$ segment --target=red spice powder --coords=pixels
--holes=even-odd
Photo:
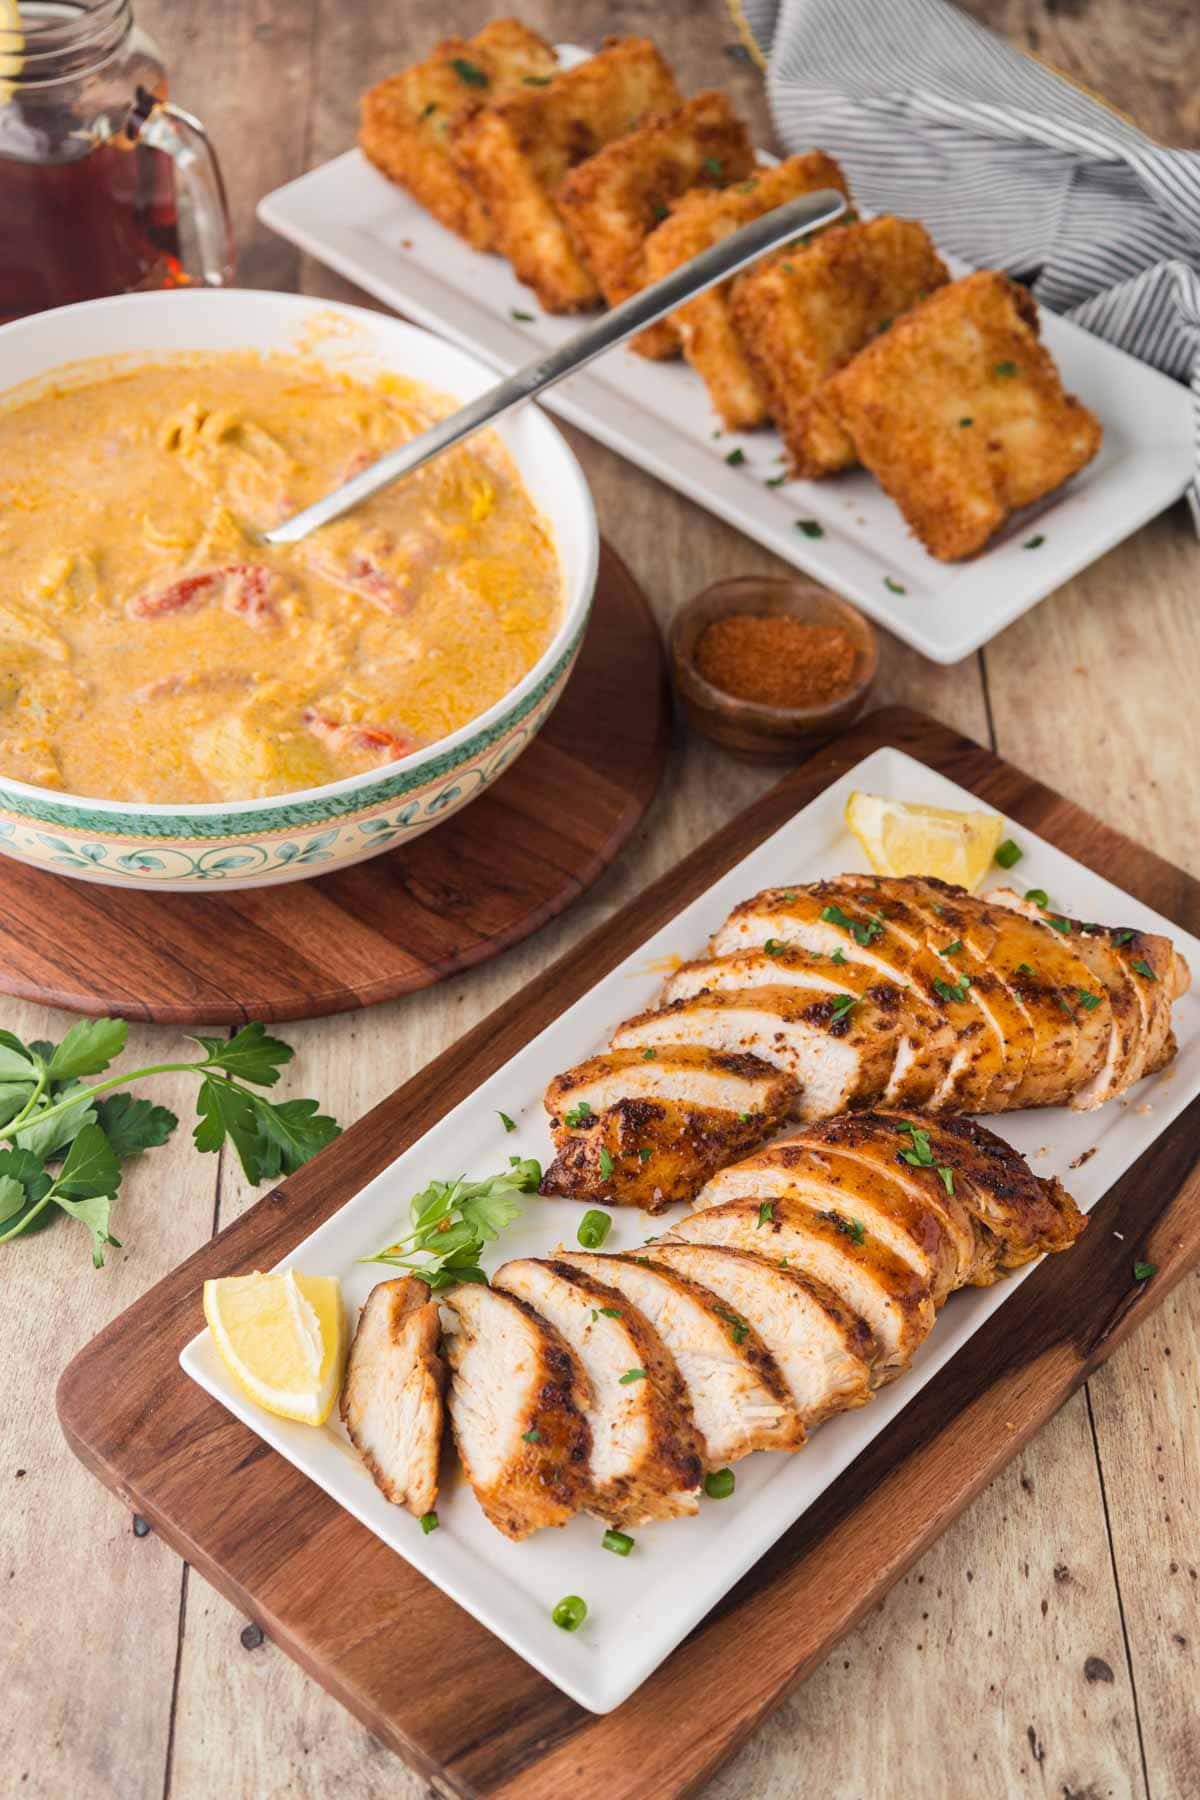
[[[701,676],[731,697],[784,708],[810,707],[830,702],[851,689],[855,677],[856,648],[849,634],[840,626],[806,622],[787,615],[731,615],[712,621],[700,636],[695,651],[695,664]]]

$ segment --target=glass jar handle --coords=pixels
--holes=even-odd
[[[231,284],[235,268],[231,224],[223,179],[216,155],[201,122],[186,111],[139,90],[137,106],[131,112],[127,129],[132,140],[162,152],[171,159],[175,169],[180,261],[185,275],[193,281],[211,287]]]

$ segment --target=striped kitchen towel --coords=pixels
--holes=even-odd
[[[978,266],[999,268],[1028,282],[1037,300],[1191,387],[1196,425],[1196,475],[1188,498],[1200,533],[1200,152],[1163,148],[1098,100],[1011,47],[943,0],[730,0],[736,17],[766,67],[770,105],[778,135],[791,151],[817,144],[842,162],[855,195],[867,210],[920,218],[941,248]]]

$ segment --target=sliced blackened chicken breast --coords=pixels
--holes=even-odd
[[[654,1262],[701,1284],[741,1318],[754,1319],[755,1328],[786,1380],[794,1406],[805,1427],[810,1430],[830,1415],[864,1404],[872,1395],[871,1371],[877,1356],[875,1340],[864,1320],[819,1281],[751,1252],[707,1244],[657,1242],[653,1247]]]
[[[444,1365],[439,1354],[440,1317],[428,1285],[414,1276],[381,1282],[372,1289],[362,1309],[348,1357],[339,1410],[350,1437],[379,1488],[390,1502],[406,1507],[418,1517],[432,1510],[436,1499],[443,1421]]]
[[[615,1049],[655,1048],[675,1043],[707,1044],[730,1052],[750,1054],[785,1071],[798,1085],[797,1107],[801,1116],[822,1116],[845,1107],[861,1094],[865,1104],[885,1093],[895,1056],[894,1015],[871,1000],[856,1001],[830,986],[822,994],[796,987],[774,986],[727,992],[703,992],[631,1018],[612,1037]]]
[[[791,1076],[758,1058],[687,1044],[613,1051],[593,1058],[553,1080],[545,1097],[557,1154],[543,1176],[540,1192],[637,1206],[652,1213],[693,1197],[714,1170],[750,1151],[780,1127],[794,1107],[797,1085]]]
[[[695,1423],[704,1442],[706,1467],[716,1468],[758,1449],[796,1449],[804,1442],[804,1428],[782,1374],[751,1320],[683,1273],[655,1261],[652,1245],[644,1255],[565,1253],[558,1260],[614,1288],[652,1325],[673,1357],[687,1390]]]
[[[972,1285],[988,1285],[1000,1275],[1044,1253],[1067,1249],[1086,1226],[1086,1219],[1057,1179],[1036,1177],[1018,1151],[994,1133],[969,1119],[872,1112],[826,1120],[805,1130],[797,1139],[816,1149],[835,1148],[843,1157],[889,1172],[936,1205],[940,1196],[960,1204],[971,1218],[977,1242],[975,1265],[962,1279]]]
[[[521,1259],[504,1264],[493,1277],[493,1285],[526,1301],[560,1333],[581,1366],[588,1390],[586,1417],[591,1434],[590,1479],[586,1508],[613,1525],[626,1526],[697,1512],[704,1448],[678,1368],[656,1331],[620,1292],[564,1262]]]
[[[768,1198],[792,1196],[809,1206],[853,1217],[929,1284],[936,1305],[960,1283],[960,1243],[948,1225],[943,1208],[914,1195],[885,1168],[871,1169],[828,1148],[818,1149],[808,1143],[786,1140],[770,1145],[715,1175],[696,1199],[698,1208],[748,1197]]]
[[[829,1208],[817,1208],[792,1197],[735,1199],[690,1215],[673,1226],[662,1241],[727,1245],[781,1261],[827,1285],[866,1322],[876,1340],[879,1355],[872,1374],[876,1384],[899,1375],[932,1325],[935,1309],[929,1285],[913,1268],[878,1240],[856,1216]]]
[[[452,1372],[448,1404],[455,1440],[467,1477],[486,1516],[505,1535],[518,1542],[539,1528],[564,1525],[588,1498],[591,1436],[586,1416],[588,1387],[582,1371],[558,1332],[522,1300],[487,1284],[457,1285],[444,1296],[453,1330],[447,1333],[446,1348]]]

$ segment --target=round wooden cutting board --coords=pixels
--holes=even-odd
[[[238,1023],[318,1016],[370,1005],[428,986],[502,952],[566,908],[611,864],[646,811],[659,783],[670,736],[670,699],[659,632],[642,593],[620,560],[604,545],[592,620],[577,664],[558,707],[528,749],[485,795],[412,843],[326,877],[199,897],[124,890],[53,876],[0,856],[0,992],[85,1013],[173,1023]]]

